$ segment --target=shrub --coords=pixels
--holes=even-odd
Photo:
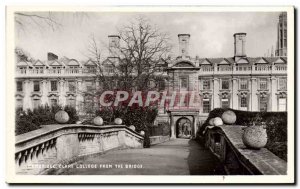
[[[56,106],[50,107],[47,105],[44,106],[40,106],[37,108],[33,110],[27,109],[29,110],[24,111],[21,109],[17,109],[16,112],[16,119],[15,134],[17,135],[32,131],[40,128],[41,125],[58,124],[55,120],[55,113],[63,108]],[[69,114],[70,120],[69,118],[68,124],[74,123],[78,120],[78,116],[75,108],[68,106],[67,106],[63,109]]]
[[[128,106],[126,106],[125,104],[124,106],[112,107],[105,107],[100,109],[95,112],[96,116],[98,116],[102,117],[105,123],[108,124],[114,124],[113,121],[116,118],[121,118],[123,122],[123,124],[127,126],[134,125],[136,129],[137,132],[140,132],[141,130],[145,131],[144,143],[144,147],[150,147],[150,138],[149,140],[150,132],[150,128],[154,121],[158,113],[157,108],[151,107]]]

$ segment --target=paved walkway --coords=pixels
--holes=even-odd
[[[86,158],[75,163],[73,168],[63,169],[58,170],[53,174],[76,175],[191,175],[209,175],[218,174],[219,171],[215,171],[218,166],[218,160],[206,149],[193,140],[183,139],[175,139],[161,144],[155,145],[150,148],[138,149],[130,149],[110,151],[104,154]],[[93,168],[82,168],[85,166],[95,167]]]

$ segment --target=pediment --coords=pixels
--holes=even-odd
[[[68,62],[68,66],[80,66],[79,62],[77,61],[78,60],[72,59]]]
[[[38,60],[34,63],[34,66],[45,66],[45,65],[42,61]]]
[[[56,61],[53,61],[48,65],[53,66],[63,66],[63,64],[55,60]]]
[[[248,64],[249,62],[247,59],[243,58],[240,59],[235,63],[240,64]]]
[[[202,64],[200,65],[212,65],[212,63],[207,59],[206,59],[200,63]]]
[[[85,66],[96,66],[96,63],[94,61],[90,60],[88,60],[85,64]]]
[[[285,60],[281,59],[283,58],[279,58],[273,63],[277,64],[281,64],[286,63]]]
[[[18,61],[17,66],[28,66],[30,65],[26,62],[22,61],[23,62],[19,62]]]
[[[229,65],[230,63],[225,59],[224,59],[218,64],[223,65]]]
[[[258,64],[267,64],[268,62],[263,58],[261,58],[257,61],[255,62]]]
[[[195,67],[192,63],[188,62],[180,62],[178,63],[177,63],[173,66],[176,67]]]

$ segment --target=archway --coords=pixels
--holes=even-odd
[[[185,117],[183,117],[179,119],[178,120],[176,124],[176,137],[179,138],[191,138],[192,136],[192,128],[193,124],[192,124],[191,120]]]

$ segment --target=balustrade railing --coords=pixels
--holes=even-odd
[[[287,69],[287,65],[244,65],[216,66],[208,66],[204,65],[206,66],[200,66],[200,70],[199,74],[201,75],[222,74],[226,75],[227,74],[270,74],[274,73],[278,74],[282,73],[286,73]]]
[[[57,166],[70,163],[80,157],[92,154],[102,153],[108,150],[119,148],[143,148],[144,137],[136,132],[123,125],[111,125],[99,127],[90,125],[80,125],[71,124],[67,125],[48,125],[44,126],[40,129],[20,135],[16,136],[15,153],[15,166],[17,174],[42,174],[46,171]]]

